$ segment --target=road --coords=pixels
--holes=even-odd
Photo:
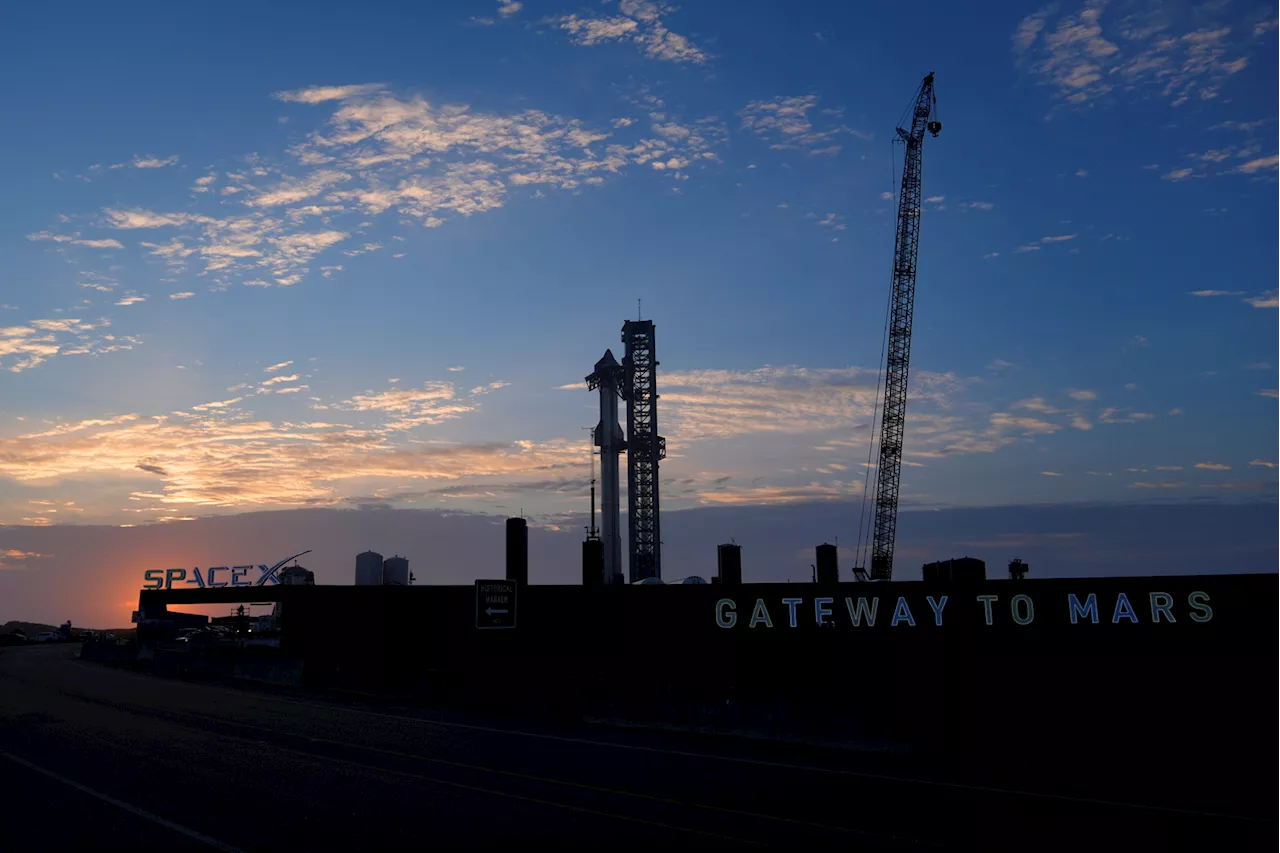
[[[1275,815],[1249,818],[980,785],[911,773],[903,759],[850,756],[641,731],[492,719],[306,693],[189,682],[77,660],[75,645],[0,650],[0,803],[7,849],[292,850],[381,850],[432,845],[440,849],[731,849],[762,847],[857,850],[1079,849],[1081,845],[1151,849],[1202,845],[1218,849],[1274,849]]]

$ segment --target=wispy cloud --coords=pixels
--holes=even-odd
[[[1194,11],[1143,0],[1109,14],[1105,0],[1088,0],[1074,11],[1067,11],[1057,3],[1024,18],[1013,33],[1013,52],[1023,66],[1044,85],[1050,87],[1060,104],[1080,106],[1105,97],[1123,94],[1159,97],[1174,106],[1218,98],[1227,80],[1245,68],[1256,45],[1214,16],[1227,4],[1201,4]]]
[[[96,355],[129,349],[142,342],[137,336],[118,336],[105,331],[111,324],[105,317],[92,322],[76,319],[41,319],[14,326],[0,327],[0,369],[15,373],[30,369],[46,362],[55,356]]]
[[[119,241],[110,238],[96,239],[82,239],[78,232],[70,235],[56,234],[46,231],[26,235],[28,240],[37,241],[51,241],[57,243],[64,243],[88,248],[107,249],[122,249],[125,247]]]
[[[1084,389],[1073,389],[1068,392],[1068,396],[1075,400],[1082,401],[1089,401],[1097,399],[1097,395],[1095,391]]]
[[[134,168],[145,169],[163,168],[169,166],[177,164],[179,160],[179,156],[175,155],[165,158],[158,158],[151,155],[144,156],[135,156],[131,164]]]
[[[1243,300],[1255,308],[1275,308],[1280,307],[1280,302],[1277,297],[1277,292],[1273,290],[1254,297],[1249,297]]]
[[[636,44],[646,57],[657,60],[698,65],[706,64],[710,57],[687,38],[671,31],[663,22],[662,17],[675,11],[672,7],[646,0],[619,0],[616,15],[582,16],[572,14],[557,19],[558,28],[567,33],[575,45],[592,46],[607,42],[623,42]]]
[[[774,150],[801,150],[811,154],[836,154],[842,149],[837,143],[843,135],[862,139],[870,139],[868,135],[834,121],[827,121],[828,114],[823,110],[824,119],[822,128],[815,127],[809,113],[818,105],[818,96],[810,94],[753,101],[738,113],[741,120],[741,127],[766,141]],[[893,198],[889,193],[880,198]]]
[[[1199,469],[1220,471],[1231,470],[1231,466],[1225,464],[1213,462],[1202,462],[1200,463],[1196,463],[1195,468]]]
[[[179,300],[188,299],[194,297],[194,292],[186,291],[170,294],[169,297],[172,300]]]

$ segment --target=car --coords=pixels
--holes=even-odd
[[[41,632],[36,638],[35,642],[40,643],[57,642],[59,639],[59,635],[55,632]]]

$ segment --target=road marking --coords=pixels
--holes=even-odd
[[[922,779],[861,771],[813,766],[646,746],[445,721],[290,699],[265,693],[237,690],[231,687],[182,682],[190,686],[259,697],[267,700],[317,709],[335,711],[442,727],[592,746],[669,755],[704,760],[713,760],[783,770],[819,773],[895,783],[1091,805],[1134,809],[1192,816],[1260,822],[1272,822],[1268,818],[1075,796],[938,780]],[[82,667],[92,664],[77,661]],[[160,677],[146,680],[168,680]]]
[[[177,832],[215,849],[230,853],[244,853],[241,849],[219,841],[147,811],[102,793],[9,753],[0,751],[0,756],[54,780],[62,783],[133,814],[153,822],[170,830]]]
[[[894,834],[826,824],[762,813],[660,797],[653,795],[495,768],[325,738],[321,738],[243,722],[229,720],[191,711],[175,712],[182,716],[199,718],[222,724],[269,733],[279,736],[296,738],[314,743],[331,745],[407,759],[505,776],[548,784],[577,788],[614,795],[652,801],[679,807],[700,809],[747,817],[787,823],[828,831],[868,836],[884,840],[904,840]],[[911,841],[920,843],[916,838]]]
[[[235,739],[252,745],[256,748],[265,748],[297,755],[324,764],[342,764],[379,774],[391,774],[435,784],[577,812],[692,834],[754,846],[769,846],[766,842],[724,835],[708,831],[619,814],[472,785],[351,760],[327,756],[243,736],[218,733],[218,737]],[[210,734],[209,730],[186,725],[172,720],[165,720],[171,725],[204,734]],[[232,852],[236,848],[223,848]]]

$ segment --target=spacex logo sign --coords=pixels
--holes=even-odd
[[[305,551],[280,561],[273,566],[261,565],[214,566],[203,570],[197,567],[191,569],[179,568],[146,570],[143,589],[170,589],[183,585],[206,588],[270,586],[281,582],[276,572],[290,561],[309,552]],[[258,569],[258,576],[250,582],[246,577],[253,568]]]

